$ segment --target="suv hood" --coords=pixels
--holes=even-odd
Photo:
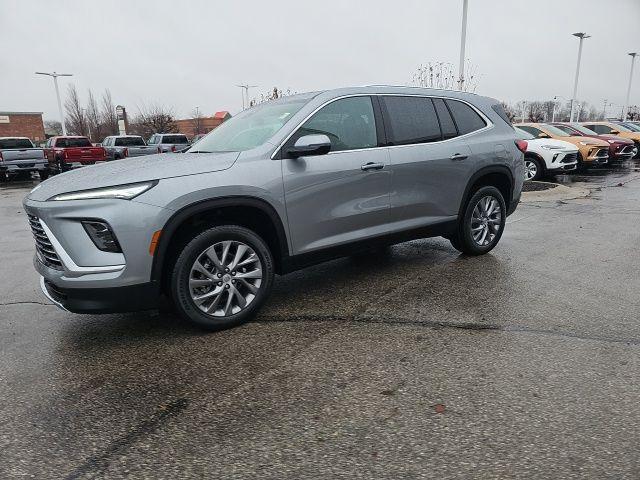
[[[525,140],[534,147],[539,148],[544,145],[550,145],[556,147],[561,147],[567,150],[577,151],[577,147],[572,143],[561,140],[554,139],[550,138],[546,138],[542,139],[537,139]]]
[[[53,196],[63,193],[154,180],[226,170],[232,166],[239,156],[239,152],[225,152],[223,153],[177,153],[158,154],[112,161],[107,163],[83,167],[52,177],[39,185],[28,195],[29,200],[44,201]]]

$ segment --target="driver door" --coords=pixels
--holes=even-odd
[[[304,123],[283,147],[284,154],[282,163],[285,197],[290,235],[295,255],[306,253],[375,236],[384,231],[389,222],[391,176],[388,149],[379,146],[376,119],[372,98],[368,96],[355,96],[336,100],[323,107]],[[302,156],[294,159],[286,157],[287,149],[304,135],[326,134],[331,141],[331,150],[324,155]]]

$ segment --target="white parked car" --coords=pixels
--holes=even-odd
[[[528,144],[527,150],[525,154],[525,181],[538,180],[548,174],[558,174],[576,170],[578,161],[578,150],[576,146],[571,143],[565,141],[547,138],[539,139],[519,128],[515,127],[516,134],[519,139],[526,140]]]

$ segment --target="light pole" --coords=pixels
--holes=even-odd
[[[525,101],[523,101],[522,110],[522,123],[525,123],[526,120],[525,119],[526,110],[527,102]]]
[[[633,74],[635,59],[638,54],[637,52],[633,52],[628,54],[632,57],[631,62],[631,66],[628,87],[626,97],[621,120],[625,122],[628,112],[629,103]]]
[[[257,85],[241,84],[236,86],[243,89],[242,105],[243,111],[245,108],[245,93],[246,95],[246,102],[247,108],[249,105],[249,89],[252,88],[257,87]]]
[[[62,73],[58,73],[54,71],[50,73],[46,72],[35,72],[36,74],[49,76],[53,77],[56,94],[58,107],[62,126],[63,133],[65,136],[67,135],[65,122],[64,115],[61,103],[58,85],[57,77],[62,76],[71,76],[74,74]]]
[[[466,39],[467,17],[468,4],[468,0],[463,0],[463,13],[462,18],[461,41],[460,48],[459,71],[459,79],[458,83],[459,89],[462,92],[465,79],[464,76],[464,67],[465,55]]]
[[[556,109],[557,105],[557,99],[562,98],[564,97],[559,96],[555,95],[553,99],[554,100],[553,104],[552,115],[552,123],[555,122]]]
[[[574,83],[574,88],[571,103],[570,122],[575,121],[573,120],[575,109],[575,105],[577,94],[578,81],[581,61],[582,50],[583,44],[583,40],[591,36],[583,32],[579,32],[572,35],[579,38],[579,46],[577,64]]]

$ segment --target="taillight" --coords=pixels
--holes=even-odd
[[[172,145],[171,150],[173,152],[177,151],[176,150],[176,146],[174,145]]]
[[[525,153],[527,150],[528,144],[526,141],[522,140],[515,140],[515,143],[518,149],[523,153]]]
[[[128,157],[128,148],[125,148],[123,151],[123,153],[124,157]]]

